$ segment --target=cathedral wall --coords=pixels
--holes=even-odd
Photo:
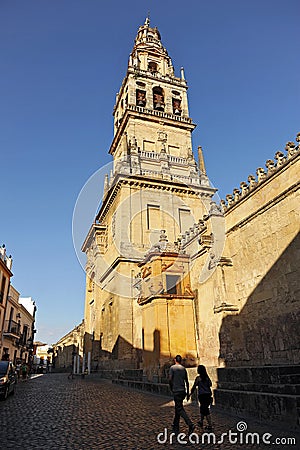
[[[191,286],[196,295],[194,300],[196,332],[199,363],[211,367],[217,367],[219,364],[219,353],[220,349],[219,340],[219,333],[222,321],[223,313],[217,314],[214,311],[215,304],[219,302],[218,297],[218,291],[220,282],[218,270],[214,270],[204,283],[201,283],[199,279],[209,256],[209,253],[205,253],[191,263]]]
[[[214,339],[213,349],[220,345],[219,363],[232,366],[299,363],[299,314],[300,292],[298,279],[300,259],[299,226],[299,169],[300,159],[298,154],[269,179],[257,186],[253,192],[225,212],[226,241],[223,256],[231,258],[232,266],[219,267],[203,285],[198,283],[194,273],[193,278],[198,288],[200,340],[200,359],[202,354],[205,360],[209,361],[205,348],[210,348]],[[213,302],[217,303],[223,283],[224,305],[214,311]],[[194,265],[192,272],[198,271]]]

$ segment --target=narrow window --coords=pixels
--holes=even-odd
[[[173,98],[172,101],[173,110],[173,114],[177,115],[181,115],[181,100],[179,99]]]
[[[155,142],[148,141],[144,140],[143,143],[143,151],[151,152],[155,152]]]
[[[146,105],[146,92],[142,90],[138,89],[136,91],[136,105],[141,107],[145,107]]]
[[[166,283],[167,293],[170,294],[175,295],[179,295],[181,294],[180,283],[180,276],[178,275],[166,275]]]
[[[160,207],[156,205],[147,205],[147,226],[148,230],[160,230],[161,228],[160,209]]]
[[[179,219],[180,233],[183,233],[189,229],[193,224],[193,219],[191,213],[191,211],[187,209],[179,209]]]
[[[154,109],[160,111],[164,111],[164,105],[165,107],[164,100],[164,96],[163,89],[159,87],[154,87],[153,90],[153,105]]]
[[[0,303],[2,303],[4,299],[5,290],[6,284],[6,278],[3,274],[1,285],[0,296]]]
[[[158,68],[157,63],[153,62],[149,62],[148,65],[148,70],[152,73],[156,73],[158,72]]]

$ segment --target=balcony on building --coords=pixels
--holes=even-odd
[[[6,320],[4,326],[3,336],[9,338],[19,338],[21,335],[20,328],[20,324],[15,321],[11,320]]]

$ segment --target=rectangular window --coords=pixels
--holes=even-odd
[[[166,275],[166,282],[167,292],[168,294],[179,295],[181,294],[180,283],[180,276],[178,275]]]
[[[160,207],[156,205],[147,205],[147,226],[148,230],[161,230],[161,226]]]
[[[2,303],[4,299],[5,292],[6,282],[6,278],[3,274],[1,285],[0,294],[0,303]]]
[[[189,229],[189,227],[193,226],[193,217],[190,210],[186,209],[179,209],[179,219],[180,229],[180,233],[183,233]]]
[[[172,156],[180,156],[180,148],[177,146],[168,145],[168,153]]]
[[[155,152],[155,142],[148,141],[144,140],[143,143],[143,151],[151,152]]]
[[[21,337],[21,341],[23,345],[26,345],[27,341],[28,327],[24,325],[23,328],[23,332]]]

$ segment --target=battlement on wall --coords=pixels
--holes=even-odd
[[[296,135],[296,140],[299,144],[297,145],[291,141],[287,142],[285,148],[286,154],[278,150],[275,155],[275,161],[271,159],[268,159],[265,164],[267,171],[262,167],[257,168],[256,173],[257,178],[251,174],[248,177],[248,183],[243,180],[240,184],[240,188],[236,188],[233,190],[233,194],[226,195],[226,200],[221,200],[220,204],[221,208],[224,213],[234,206],[247,196],[252,192],[257,189],[271,177],[278,172],[300,153],[300,132]]]

